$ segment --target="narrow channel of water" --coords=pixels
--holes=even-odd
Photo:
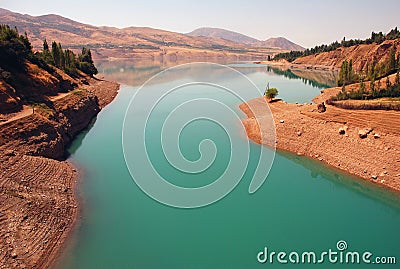
[[[250,163],[242,180],[232,192],[221,200],[209,206],[193,209],[178,209],[158,203],[141,191],[131,178],[124,160],[121,133],[124,116],[130,99],[138,88],[135,82],[140,73],[135,67],[127,68],[126,64],[120,68],[113,62],[113,69],[107,69],[106,65],[101,69],[105,78],[117,78],[124,83],[116,99],[100,113],[92,127],[77,137],[70,149],[71,160],[82,167],[84,176],[80,183],[79,190],[83,200],[83,215],[70,247],[58,266],[62,268],[183,268],[326,268],[365,268],[365,265],[344,264],[326,265],[288,264],[283,266],[277,262],[264,264],[257,263],[256,255],[267,246],[270,251],[299,251],[314,251],[318,253],[331,249],[335,251],[338,240],[346,240],[349,250],[362,252],[369,251],[376,256],[395,256],[400,263],[400,198],[389,192],[312,160],[286,153],[277,152],[272,168],[265,183],[256,193],[249,195],[248,188],[257,160],[256,155],[260,145],[251,143]],[[244,73],[262,90],[268,82],[279,89],[279,97],[289,102],[307,103],[318,93],[325,83],[291,77],[262,66],[249,65],[233,65],[236,69]],[[198,142],[206,136],[212,138],[217,145],[221,144],[221,154],[216,161],[212,171],[204,180],[212,180],[212,176],[222,172],[229,157],[229,147],[224,146],[226,138],[217,125],[207,122],[199,122],[182,136],[182,145],[188,158],[196,159]],[[214,91],[200,87],[194,88],[184,94],[215,95]],[[149,155],[166,173],[170,172],[159,155]],[[197,182],[190,182],[191,178],[179,177],[175,183],[194,187]],[[247,143],[245,136],[231,136],[235,143]],[[165,81],[159,86],[166,87],[177,78],[171,77],[169,81]],[[218,74],[220,81],[231,79],[223,74]],[[382,265],[378,268],[398,268],[392,265]],[[150,65],[146,70],[147,76],[152,75]],[[196,74],[182,79],[191,81]],[[232,102],[232,109],[236,109],[239,104]],[[154,146],[158,143],[155,135]]]

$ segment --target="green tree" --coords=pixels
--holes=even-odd
[[[380,85],[379,81],[377,86],[375,86],[375,80],[374,80],[372,81],[371,82],[371,89],[372,97],[375,98],[378,96],[379,89]]]
[[[43,47],[42,58],[46,63],[54,65],[54,63],[52,55],[49,49],[49,48],[46,38],[43,43]]]
[[[367,75],[370,80],[376,80],[376,75],[377,77],[376,70],[376,66],[375,62],[371,62],[370,66],[369,64]]]
[[[348,63],[346,59],[345,61],[343,61],[340,69],[338,81],[338,85],[346,85],[347,83],[348,66]]]
[[[276,88],[270,88],[266,89],[266,90],[264,94],[267,98],[271,100],[277,96],[278,94],[278,89]]]
[[[83,72],[91,76],[96,75],[98,72],[97,68],[96,68],[92,59],[91,50],[84,47],[83,46],[81,54],[78,55],[79,65],[78,63],[78,68]]]
[[[62,68],[60,69],[65,70],[65,57],[64,52],[60,43],[58,43],[57,46],[58,52],[60,56],[60,61],[59,68]]]
[[[359,77],[353,70],[353,63],[351,59],[349,62],[346,60],[342,62],[342,63],[338,78],[338,86],[340,86],[344,84],[351,84],[355,82],[359,79]]]
[[[386,89],[389,89],[391,87],[391,83],[390,82],[389,77],[386,77]]]
[[[26,34],[22,35],[19,35],[17,28],[10,28],[10,26],[0,24],[0,62],[3,68],[12,66],[17,67],[25,67],[25,61],[34,58],[31,45]]]
[[[65,59],[65,67],[64,69],[66,73],[72,76],[78,75],[77,74],[77,70],[76,66],[77,66],[75,54],[71,50],[67,49],[64,51]]]
[[[53,40],[52,45],[51,53],[53,60],[54,64],[56,67],[60,67],[61,63],[61,57],[58,47],[57,43],[54,41]]]
[[[54,41],[53,40],[52,45],[51,54],[53,59],[54,65],[59,68],[63,70],[65,69],[65,57],[61,44]]]
[[[353,61],[354,60],[350,59],[349,64],[347,76],[347,77],[350,81],[353,71]]]
[[[394,84],[397,86],[398,85],[400,85],[400,78],[399,71],[400,73],[399,69],[396,73],[395,82]]]
[[[400,67],[400,53],[398,53],[397,56],[397,65],[396,66],[399,71]]]
[[[49,47],[46,39],[44,39],[43,46],[43,51],[45,52],[49,52]]]
[[[377,91],[379,92],[381,89],[381,81],[379,78],[377,85]]]
[[[364,95],[365,91],[365,85],[364,80],[362,77],[359,87],[359,92],[361,96]]]
[[[394,43],[389,53],[388,66],[388,73],[394,73],[397,67],[396,56],[396,47]]]
[[[375,90],[375,78],[373,78],[372,80],[371,78],[370,85],[370,91],[373,93]]]

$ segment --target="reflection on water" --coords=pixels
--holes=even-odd
[[[337,85],[336,80],[337,72],[333,71],[312,70],[304,69],[284,69],[277,67],[267,67],[268,72],[273,72],[286,78],[291,79],[299,79],[304,83],[314,87],[321,88],[335,87]]]
[[[193,60],[179,60],[175,61],[161,60],[155,60],[145,59],[141,60],[133,59],[135,60],[110,61],[100,62],[96,63],[99,72],[99,76],[104,76],[106,79],[116,81],[123,84],[134,86],[139,86],[141,85],[150,78],[163,70],[178,65],[193,62]],[[226,60],[217,61],[211,61],[220,64],[227,64]]]
[[[134,86],[139,86],[141,85],[150,78],[165,69],[178,65],[193,62],[192,60],[168,61],[150,60],[147,59],[143,60],[131,60],[98,62],[97,64],[99,72],[99,76],[103,76],[107,79],[120,82],[118,83]],[[280,67],[272,67],[265,65],[254,64],[250,62],[244,62],[234,63],[222,59],[217,61],[213,60],[212,62],[229,66],[237,70],[246,75],[258,72],[265,72],[282,76],[291,80],[295,79],[300,80],[305,84],[319,89],[336,86],[336,80],[337,72],[329,71],[294,69],[284,69]],[[211,61],[206,59],[204,61]]]
[[[316,160],[305,156],[300,156],[284,151],[279,150],[278,154],[302,166],[310,172],[310,177],[316,180],[324,178],[327,179],[334,184],[338,188],[342,188],[344,187],[373,199],[376,199],[383,203],[387,204],[388,206],[400,209],[400,202],[398,193],[363,179],[348,174],[343,171],[333,167],[331,167]]]

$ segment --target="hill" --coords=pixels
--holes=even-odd
[[[285,50],[290,50],[303,51],[304,48],[290,41],[283,37],[271,38],[264,41],[259,40],[236,32],[218,28],[205,27],[203,28],[199,28],[187,34],[187,35],[197,37],[204,37],[219,38],[227,40],[249,46],[256,47],[262,47],[277,48]]]
[[[207,27],[204,27],[196,29],[192,32],[185,34],[189,36],[200,37],[205,37],[220,38],[234,42],[235,42],[247,45],[252,45],[260,41],[256,39],[236,32],[218,28]]]
[[[363,44],[346,47],[340,47],[335,50],[311,55],[298,58],[291,63],[295,64],[299,64],[317,66],[327,66],[335,68],[340,68],[344,60],[352,61],[353,67],[354,70],[359,71],[366,70],[368,65],[373,63],[376,64],[385,62],[389,56],[390,49],[394,46],[400,51],[400,39],[396,39],[394,40],[387,40],[379,44],[374,43],[370,44]]]
[[[51,268],[78,217],[77,200],[74,192],[77,172],[66,160],[66,148],[75,136],[87,126],[100,110],[116,96],[119,86],[115,83],[97,79],[83,72],[89,66],[86,58],[90,58],[90,50],[82,50],[82,55],[75,56],[68,50],[61,50],[61,45],[54,43],[51,50],[45,50],[41,53],[34,53],[28,38],[7,25],[0,25],[0,186],[0,216],[0,268]],[[65,56],[63,61],[59,61],[59,55]]]
[[[22,108],[22,105],[45,102],[49,96],[54,96],[61,92],[67,92],[73,89],[79,84],[81,80],[85,80],[87,76],[92,76],[98,72],[93,62],[90,50],[83,48],[82,53],[77,56],[70,50],[63,50],[60,43],[52,42],[51,51],[47,43],[43,52],[34,53],[30,42],[26,35],[20,35],[16,29],[11,28],[7,25],[0,25],[0,113],[8,113]]]
[[[63,44],[65,48],[75,49],[84,46],[92,49],[94,59],[134,58],[167,59],[174,60],[184,58],[209,57],[233,57],[254,58],[265,58],[267,54],[275,54],[282,51],[282,49],[273,49],[247,48],[244,44],[216,37],[192,36],[163,30],[144,27],[135,27],[119,28],[103,26],[99,27],[81,23],[54,14],[39,16],[32,16],[25,14],[21,14],[0,8],[0,23],[17,27],[20,32],[26,32],[31,42],[34,49],[41,49],[43,41],[45,38],[49,41],[57,40]]]
[[[303,51],[306,49],[305,48],[297,44],[296,44],[289,40],[283,37],[279,37],[275,38],[270,38],[264,41],[261,41],[255,44],[256,46],[263,47],[268,47],[279,48],[287,50],[296,51]]]
[[[383,31],[378,33],[372,32],[370,37],[365,39],[354,39],[346,40],[344,37],[341,42],[335,41],[330,44],[324,44],[318,45],[312,48],[309,48],[304,51],[293,51],[276,54],[272,61],[284,63],[291,62],[294,64],[299,64],[315,66],[319,66],[337,68],[342,66],[345,62],[350,63],[352,69],[356,71],[368,71],[374,73],[376,68],[381,69],[380,71],[387,71],[386,61],[391,53],[392,65],[395,66],[396,59],[396,55],[400,41],[400,32],[396,26],[384,35]],[[377,72],[382,74],[389,72]],[[396,60],[399,61],[398,55]]]

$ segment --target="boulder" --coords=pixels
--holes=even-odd
[[[340,127],[338,131],[339,133],[339,134],[343,135],[346,134],[348,127],[346,126],[342,126],[344,127]]]
[[[372,130],[371,128],[367,128],[359,130],[358,134],[361,139],[363,139],[367,137],[368,135]]]
[[[318,112],[321,113],[325,112],[326,111],[326,107],[323,101],[321,104],[318,104],[317,109]]]

